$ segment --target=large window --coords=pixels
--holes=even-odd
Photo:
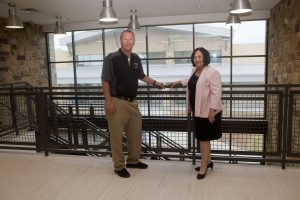
[[[239,26],[233,28],[232,41],[232,84],[255,83],[265,84],[266,54],[266,21],[247,21],[249,22],[244,22]]]
[[[49,59],[51,63],[62,62],[69,62],[73,61],[73,57],[72,40],[72,33],[69,32],[65,35],[60,35],[48,34],[49,47],[48,49],[50,58]]]
[[[189,76],[191,71],[192,64],[190,58],[193,49],[197,47],[204,47],[209,50],[211,57],[211,65],[221,73],[223,83],[230,84],[265,83],[266,55],[266,20],[260,20],[258,21],[243,21],[239,27],[232,28],[224,25],[226,23],[209,23],[178,25],[156,26],[143,27],[141,30],[135,32],[136,40],[133,51],[139,55],[142,60],[143,66],[145,73],[158,80],[167,84],[175,80],[181,79]],[[52,81],[52,86],[60,86],[101,85],[101,74],[104,57],[110,53],[117,51],[120,47],[119,37],[124,28],[117,28],[115,29],[107,29],[69,32],[64,36],[57,36],[50,33],[48,35],[51,77]]]

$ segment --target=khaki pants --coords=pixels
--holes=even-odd
[[[114,104],[116,109],[115,113],[111,115],[107,115],[108,125],[110,135],[110,139],[112,155],[115,170],[122,170],[125,166],[125,158],[122,147],[123,137],[123,132],[125,133],[127,138],[128,156],[126,161],[130,164],[134,164],[138,162],[140,157],[141,151],[141,138],[142,120],[142,116],[139,110],[137,101],[129,102],[125,100],[120,99],[113,97],[112,100]]]

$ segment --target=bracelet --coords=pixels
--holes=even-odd
[[[216,112],[216,110],[214,109],[210,109],[210,112]]]
[[[154,86],[156,86],[156,80],[154,80],[153,85]]]

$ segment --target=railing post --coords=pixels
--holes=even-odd
[[[95,124],[95,119],[94,108],[91,104],[90,109],[90,122],[94,124]],[[93,140],[96,141],[96,135],[94,131],[93,134]]]
[[[188,133],[189,143],[192,143],[192,162],[194,166],[196,163],[196,152],[195,137],[193,129],[192,120],[191,114],[189,113],[187,117],[187,121]]]
[[[57,140],[58,135],[57,120],[56,110],[56,106],[52,101],[51,99],[51,103],[49,105],[49,118],[51,121],[50,120],[51,124],[51,127]]]
[[[157,147],[158,149],[156,153],[161,154],[162,154],[162,149],[161,151],[162,147],[162,140],[160,136],[157,136]]]
[[[36,108],[37,124],[39,132],[39,137],[35,139],[38,147],[44,148],[45,152],[45,156],[48,156],[48,152],[49,132],[48,115],[48,111],[47,98],[46,94],[40,91],[36,95]]]
[[[25,99],[26,103],[27,112],[28,114],[28,121],[30,129],[30,131],[33,131],[33,128],[32,127],[34,122],[33,121],[33,112],[32,107],[32,103],[31,99],[32,99],[31,93],[30,95],[26,95]]]
[[[16,97],[13,93],[13,88],[11,88],[10,93],[10,97],[11,111],[13,126],[14,130],[15,128],[16,134],[17,135],[19,135],[18,124],[17,113],[16,115],[17,111],[17,108]]]
[[[76,149],[79,143],[78,140],[78,128],[76,123],[73,119],[73,127],[72,125],[73,131],[74,142],[74,146]],[[73,109],[70,105],[68,108],[69,115],[70,114],[72,117],[73,115]]]
[[[284,95],[283,102],[284,100],[283,113],[283,123],[281,136],[282,140],[282,157],[281,155],[282,161],[282,169],[285,169],[286,167],[286,161],[287,145],[286,140],[287,142],[288,125],[287,127],[288,121],[288,105],[289,107],[288,102],[289,104],[288,99],[289,93],[288,86],[285,86],[284,89]],[[291,104],[290,106],[292,106]]]
[[[297,122],[294,121],[297,119],[297,116],[295,116],[297,112],[297,107],[298,109],[299,105],[297,102],[297,100],[296,95],[300,93],[290,91],[288,96],[289,102],[288,114],[287,119],[287,130],[286,134],[287,138],[287,143],[286,141],[287,147],[286,154],[288,157],[288,154],[293,153],[292,151],[294,144],[295,141],[293,141],[293,129],[297,123]]]
[[[72,133],[72,127],[74,130],[74,124],[72,122],[71,115],[72,117],[73,110],[72,112],[72,107],[70,106],[68,106],[68,112],[71,116],[67,116],[67,120],[68,124],[67,126],[68,138],[69,145],[73,147],[74,145],[73,146]]]
[[[82,139],[83,145],[85,149],[85,150],[89,150],[88,146],[88,142],[87,129],[86,125],[83,125],[82,130]]]

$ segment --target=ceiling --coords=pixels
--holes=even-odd
[[[62,16],[65,23],[72,22],[71,23],[93,21],[98,21],[100,12],[102,9],[102,0],[0,0],[0,17],[8,18],[8,2],[16,3],[17,8],[20,9],[19,14],[20,18],[25,22],[30,22],[37,24],[45,25],[54,23],[56,21],[55,16]],[[230,5],[234,0],[113,0],[113,7],[117,14],[119,19],[128,19],[130,14],[130,9],[137,9],[139,18],[182,15],[206,14],[209,13],[225,13],[229,11]],[[269,10],[275,6],[280,0],[249,0],[254,11]],[[25,12],[24,9],[30,9],[33,8],[39,11]]]

